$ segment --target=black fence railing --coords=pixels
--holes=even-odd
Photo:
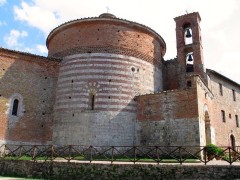
[[[230,165],[235,162],[240,162],[240,146],[235,147],[234,149],[231,147],[219,147],[218,151],[209,151],[208,147],[196,146],[89,146],[71,145],[65,146],[43,145],[13,145],[5,144],[0,146],[0,160],[27,160],[37,162],[50,162],[57,161],[78,162],[82,162],[84,161],[88,163],[103,161],[111,163],[118,162],[146,163],[176,163],[180,164],[187,163],[204,163],[205,165],[209,162],[216,159],[229,163]]]

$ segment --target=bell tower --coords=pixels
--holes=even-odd
[[[201,33],[200,24],[201,18],[198,12],[192,12],[194,13],[187,14],[174,18],[174,19],[176,23],[176,29],[177,51],[177,57],[180,67],[181,74],[179,76],[179,82],[180,87],[184,87],[186,83],[183,83],[187,76],[194,74],[196,74],[200,75],[202,79],[206,82],[206,75],[204,67],[203,55],[203,51],[201,37]]]

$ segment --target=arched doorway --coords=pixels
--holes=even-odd
[[[231,145],[231,147],[234,151],[236,148],[235,139],[234,135],[231,134],[230,137]]]

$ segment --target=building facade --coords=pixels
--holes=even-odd
[[[205,69],[204,65],[200,25],[200,14],[195,12],[174,18],[176,25],[177,57],[167,61],[163,59],[166,49],[166,44],[163,38],[152,29],[141,24],[117,18],[113,15],[108,13],[101,14],[99,17],[74,20],[61,25],[52,30],[47,39],[48,57],[44,57],[26,53],[0,48],[0,143],[29,144],[44,144],[67,145],[71,144],[86,145],[161,145],[165,146],[176,145],[205,145],[211,143],[223,146],[235,146],[240,145],[240,94],[240,85],[213,70]]]

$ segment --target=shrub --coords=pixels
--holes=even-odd
[[[207,155],[216,155],[218,153],[219,149],[220,148],[213,144],[209,144],[207,145],[206,146],[206,151]]]
[[[217,155],[221,156],[222,157],[225,155],[224,150],[218,147],[217,148]]]
[[[206,152],[208,157],[212,156],[212,158],[215,157],[217,159],[225,158],[226,157],[226,153],[225,155],[224,150],[217,146],[213,144],[208,144],[206,147]]]

